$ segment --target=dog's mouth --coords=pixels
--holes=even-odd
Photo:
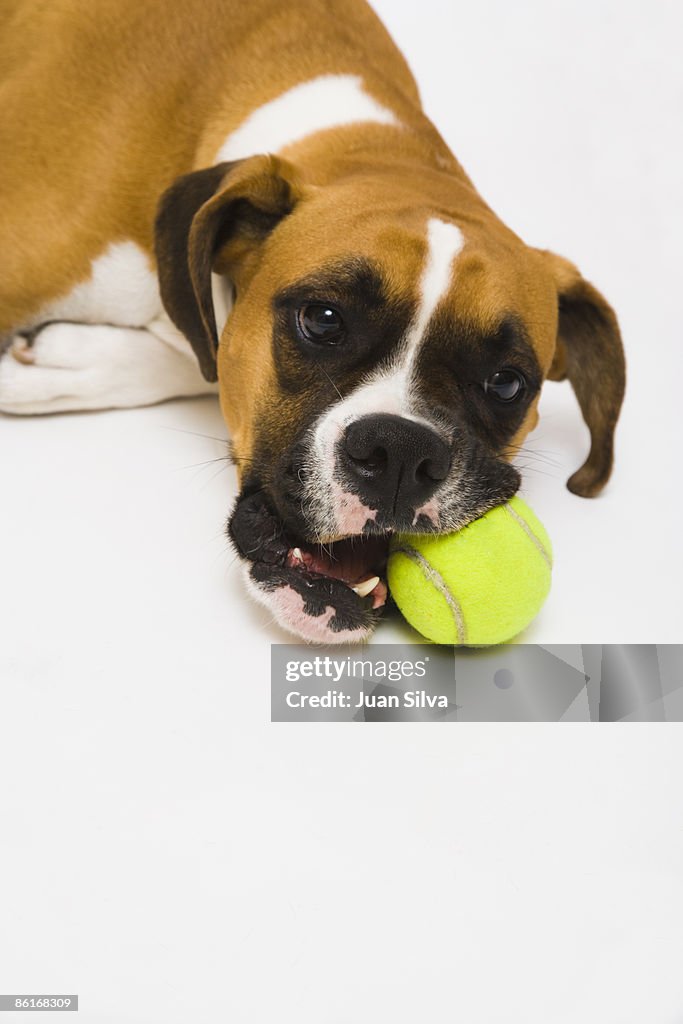
[[[348,537],[331,543],[313,545],[302,542],[288,549],[285,564],[290,568],[302,573],[310,580],[320,577],[329,580],[336,580],[348,587],[358,598],[371,600],[371,608],[375,610],[385,605],[388,593],[387,585],[385,581],[388,545],[388,536],[361,536]]]
[[[228,532],[234,546],[246,564],[247,577],[254,595],[269,608],[281,625],[308,640],[327,642],[364,640],[370,635],[387,601],[386,568],[390,533],[347,536],[330,542],[319,543],[303,537],[280,516],[262,489],[242,495],[238,500],[228,525]]]

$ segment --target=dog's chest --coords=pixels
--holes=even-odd
[[[40,311],[40,322],[51,320],[66,320],[88,323],[106,323],[118,326],[142,327],[158,316],[162,308],[157,279],[143,250],[131,240],[112,244],[92,262],[90,275],[78,284],[66,295],[50,303]]]

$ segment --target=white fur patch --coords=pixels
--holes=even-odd
[[[157,280],[144,251],[131,240],[111,244],[92,264],[90,276],[75,286],[70,293],[51,303],[33,319],[36,324],[49,321],[69,320],[84,323],[105,323],[120,326],[143,327],[159,314],[162,308]]]
[[[216,157],[216,162],[239,159],[262,153],[275,153],[313,133],[332,128],[362,122],[371,122],[390,125],[400,124],[396,115],[364,91],[361,77],[353,75],[330,75],[321,76],[295,86],[271,101],[258,108],[225,140]]]
[[[427,228],[428,253],[420,284],[420,302],[417,313],[404,341],[400,357],[400,369],[407,383],[420,345],[428,325],[440,301],[449,290],[453,261],[463,247],[464,239],[462,232],[456,225],[433,218],[428,221]]]
[[[233,286],[229,280],[223,275],[211,273],[211,282],[212,298],[218,338],[220,339],[232,309],[234,298]]]
[[[183,341],[182,349],[176,339],[180,337],[174,327],[164,330],[163,317],[154,322],[161,329],[157,334],[149,330],[100,324],[52,323],[41,330],[30,348],[20,337],[0,361],[0,412],[22,415],[149,405],[176,397],[215,393],[217,386],[204,380],[189,345]]]
[[[376,520],[377,510],[370,508],[362,502],[358,496],[343,489],[337,482],[332,481],[332,497],[337,516],[339,527],[344,534],[361,534],[367,524]]]
[[[311,465],[313,477],[311,489],[318,493],[333,494],[336,444],[349,424],[366,415],[377,413],[393,414],[417,421],[425,420],[414,411],[412,394],[415,363],[428,325],[436,309],[450,287],[454,262],[464,245],[464,236],[456,225],[433,218],[427,222],[427,256],[420,283],[420,300],[416,314],[401,343],[389,368],[373,374],[349,396],[333,405],[315,427]],[[327,523],[328,534],[346,531],[339,515],[335,524]],[[432,501],[427,514],[436,522],[438,512]],[[324,525],[319,522],[318,528],[325,533]],[[329,503],[338,506],[338,501]]]

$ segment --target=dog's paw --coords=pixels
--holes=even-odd
[[[15,337],[0,360],[0,412],[15,414],[34,414],[142,406],[176,397],[206,393],[216,389],[202,378],[189,345],[183,351],[145,329],[127,328],[110,325],[55,322],[45,326],[31,337]]]
[[[16,415],[56,412],[79,407],[79,399],[88,394],[92,384],[82,347],[73,335],[73,325],[60,323],[47,326],[32,338],[18,335],[11,339],[0,359],[0,411]]]

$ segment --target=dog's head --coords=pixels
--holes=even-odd
[[[369,634],[387,597],[383,574],[390,531],[455,531],[515,494],[521,479],[510,461],[535,421],[542,380],[570,378],[591,434],[591,453],[567,484],[574,493],[591,497],[603,487],[611,471],[613,435],[625,385],[623,354],[615,315],[600,294],[563,258],[527,247],[490,212],[463,177],[408,167],[383,174],[355,165],[331,186],[305,180],[289,162],[266,155],[199,171],[178,180],[162,199],[157,224],[157,254],[162,297],[168,313],[193,346],[205,377],[217,380],[242,488],[228,527],[256,594],[285,626],[310,640],[360,640]],[[219,338],[212,298],[212,273],[229,281],[234,305]]]

